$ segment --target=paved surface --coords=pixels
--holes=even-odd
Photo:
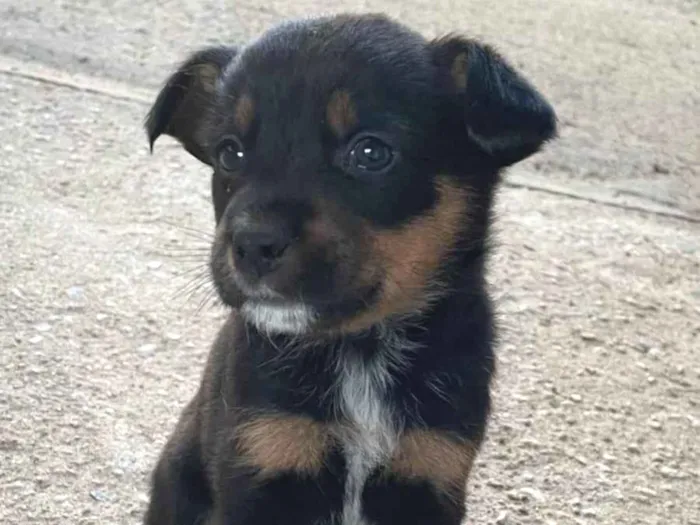
[[[574,3],[528,0],[476,1],[380,0],[348,2],[333,10],[385,10],[431,35],[456,30],[486,38],[519,64],[556,105],[562,121],[562,138],[543,154],[512,170],[499,199],[498,247],[491,276],[505,328],[492,427],[471,484],[469,524],[700,524],[700,120],[700,26],[699,3],[691,0],[584,0]],[[0,9],[0,185],[0,524],[137,524],[144,508],[148,472],[179,411],[196,387],[203,361],[224,312],[206,303],[210,289],[197,273],[204,268],[211,222],[207,172],[167,139],[158,145],[158,156],[149,157],[141,124],[149,98],[177,61],[200,44],[247,39],[283,17],[320,12],[320,2],[305,0],[264,4],[218,0],[102,1],[1,0]]]

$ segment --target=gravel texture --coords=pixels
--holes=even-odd
[[[699,10],[697,1],[585,0],[575,3],[541,0],[466,1],[384,0],[340,3],[331,10],[385,10],[430,35],[455,30],[486,38],[519,64],[555,104],[562,122],[562,138],[544,153],[510,171],[518,181],[545,181],[567,189],[584,185],[592,200],[623,197],[685,213],[689,220],[673,219],[511,186],[504,187],[498,201],[497,248],[490,275],[504,331],[499,356],[495,411],[488,438],[471,482],[469,524],[541,524],[700,525],[700,223],[700,172]],[[90,1],[2,0],[0,10],[0,235],[0,524],[138,524],[146,502],[147,476],[184,403],[194,393],[208,348],[225,313],[211,302],[211,288],[201,277],[213,224],[207,172],[168,139],[159,142],[157,156],[150,157],[141,124],[147,107],[136,95],[132,100],[25,78],[41,64],[81,79],[151,94],[183,55],[201,44],[249,38],[283,17],[321,12],[321,2],[307,0],[257,5],[250,1]],[[13,72],[8,64],[27,63]]]

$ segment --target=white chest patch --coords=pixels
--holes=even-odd
[[[369,361],[364,360],[357,356],[343,356],[339,364],[340,396],[340,407],[345,420],[348,424],[341,437],[343,443],[347,468],[347,477],[345,485],[344,504],[341,525],[366,525],[362,507],[362,495],[365,483],[369,475],[376,467],[389,460],[396,446],[400,430],[400,425],[388,400],[387,391],[392,381],[392,373],[402,366],[401,349],[395,347]]]

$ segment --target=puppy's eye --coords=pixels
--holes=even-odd
[[[385,171],[393,165],[396,156],[393,148],[377,137],[371,136],[364,136],[355,141],[349,148],[348,153],[347,163],[350,170],[356,173],[376,173]]]
[[[217,152],[216,156],[218,165],[223,171],[232,172],[239,170],[242,164],[245,159],[245,155],[243,147],[241,143],[237,138],[229,137],[222,141],[217,148]]]

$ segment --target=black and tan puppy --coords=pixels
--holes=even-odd
[[[149,525],[458,525],[465,515],[465,484],[486,429],[493,364],[494,324],[484,277],[492,198],[501,170],[535,153],[555,132],[555,114],[540,94],[489,47],[457,36],[431,41],[380,15],[330,17],[284,24],[245,48],[223,47],[205,49],[191,56],[163,87],[146,121],[151,144],[163,133],[179,139],[186,150],[211,168],[216,234],[211,254],[211,272],[223,302],[232,310],[214,345],[198,392],[186,408],[155,469],[150,506],[145,521]]]

